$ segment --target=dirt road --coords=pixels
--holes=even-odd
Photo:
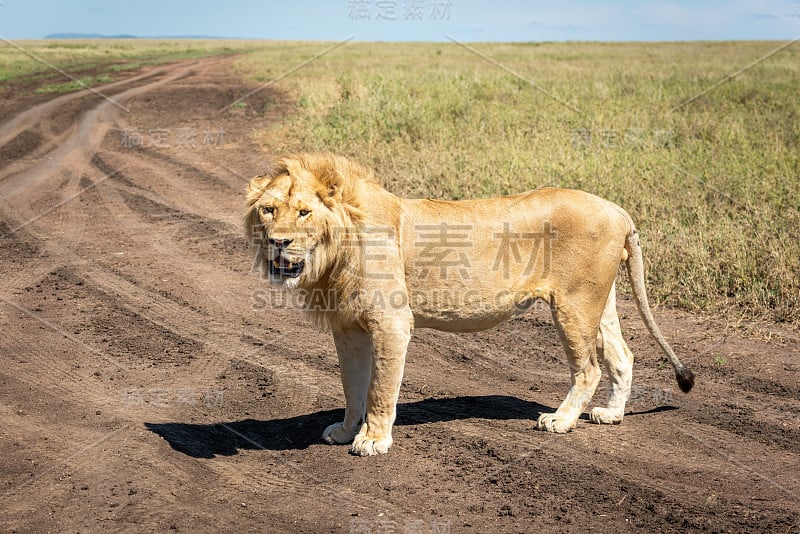
[[[620,302],[624,333],[637,359],[631,408],[620,427],[592,426],[585,419],[571,435],[552,435],[532,430],[539,411],[554,409],[569,387],[566,363],[546,312],[534,312],[486,333],[462,335],[417,331],[410,347],[394,445],[389,455],[360,459],[319,441],[324,426],[340,419],[343,400],[331,335],[314,328],[279,294],[258,279],[239,227],[246,179],[264,169],[270,156],[253,142],[252,131],[281,123],[291,108],[285,95],[269,87],[223,112],[219,111],[254,88],[236,79],[228,58],[211,58],[153,69],[99,89],[112,100],[84,91],[37,103],[22,96],[5,106],[0,129],[0,454],[0,531],[440,532],[633,531],[800,532],[800,367],[797,330],[783,330],[769,342],[747,339],[727,331],[720,320],[659,309],[658,321],[683,361],[697,372],[698,382],[690,396],[681,394],[629,301]],[[600,404],[606,396],[605,380],[595,398]]]

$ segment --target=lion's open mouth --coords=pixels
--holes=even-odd
[[[298,262],[291,262],[282,257],[278,257],[270,262],[269,267],[270,272],[272,275],[276,275],[284,277],[296,278],[301,274],[306,263],[302,260]]]

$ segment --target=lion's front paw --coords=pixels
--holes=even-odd
[[[379,438],[369,437],[366,432],[361,431],[355,438],[351,447],[350,452],[359,456],[369,456],[387,453],[393,442],[391,435]]]
[[[326,428],[323,433],[322,438],[326,443],[334,445],[337,444],[343,444],[350,443],[358,432],[356,431],[349,431],[345,428],[343,423],[339,422],[331,425]]]
[[[624,414],[616,410],[612,410],[608,408],[596,407],[591,410],[590,419],[592,423],[599,424],[618,424],[622,422]]]
[[[567,421],[564,417],[554,413],[555,414],[543,414],[538,418],[536,429],[554,433],[567,433],[575,426],[574,422]]]

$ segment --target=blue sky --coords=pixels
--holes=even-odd
[[[355,40],[406,41],[444,41],[447,35],[466,41],[552,41],[575,40],[626,41],[671,40],[789,40],[800,36],[800,0],[741,0],[737,1],[637,0],[606,1],[572,0],[531,1],[511,0],[478,1],[474,0],[299,0],[267,1],[226,0],[0,0],[0,36],[9,39],[39,38],[52,33],[134,34],[138,36],[199,35],[288,40],[340,40],[353,35]]]

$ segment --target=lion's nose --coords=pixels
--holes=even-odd
[[[293,239],[282,239],[268,238],[269,242],[274,246],[279,249],[283,249],[287,247],[288,245],[292,243]]]

